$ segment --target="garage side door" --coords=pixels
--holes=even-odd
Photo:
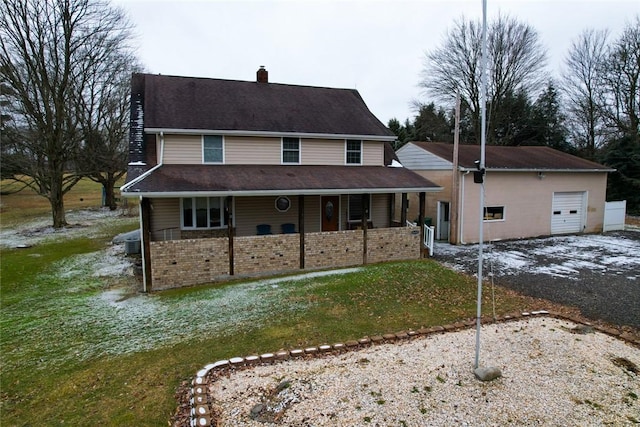
[[[553,194],[551,230],[551,234],[578,233],[583,230],[584,222],[584,216],[586,192],[558,192]]]

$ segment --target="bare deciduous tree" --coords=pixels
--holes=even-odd
[[[603,62],[606,54],[608,31],[599,31],[587,29],[572,44],[565,62],[566,68],[563,78],[563,91],[569,101],[567,110],[570,119],[573,145],[592,160],[595,156],[596,150],[604,144],[606,132],[604,125],[604,111],[602,107],[603,95],[602,82]]]
[[[602,64],[602,82],[605,92],[603,106],[604,113],[610,127],[615,128],[619,136],[628,135],[637,140],[640,134],[640,17],[636,16],[635,21],[626,26],[622,34],[610,47],[607,55]]]
[[[101,1],[79,0],[3,0],[0,9],[0,70],[3,80],[12,90],[17,119],[15,128],[21,136],[16,139],[14,150],[22,162],[19,167],[23,174],[15,176],[50,201],[54,228],[66,225],[63,196],[79,181],[82,175],[73,169],[82,142],[85,138],[80,120],[84,113],[82,104],[99,102],[91,97],[94,87],[98,87],[106,79],[99,64],[108,65],[130,48],[126,45],[131,36],[130,25],[121,10]]]
[[[488,142],[494,141],[492,127],[495,118],[501,115],[502,101],[511,94],[520,93],[529,94],[541,87],[548,78],[545,71],[546,63],[546,52],[541,43],[537,31],[530,26],[508,16],[500,16],[488,25],[488,70],[487,101],[491,106],[488,117]],[[440,47],[432,51],[426,53],[420,86],[432,97],[446,104],[452,104],[459,89],[463,105],[472,113],[476,138],[479,142],[481,39],[481,23],[477,21],[468,21],[463,17],[455,23],[453,28],[448,31]]]

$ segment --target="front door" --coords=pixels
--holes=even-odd
[[[340,218],[339,201],[340,201],[339,196],[321,196],[321,206],[322,230],[323,232],[330,231],[339,231],[339,216]]]

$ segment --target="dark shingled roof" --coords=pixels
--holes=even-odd
[[[606,166],[544,146],[487,146],[485,148],[485,165],[486,169],[498,170],[502,169],[509,170],[525,169],[546,170],[578,170],[611,171],[615,170]],[[472,169],[476,167],[474,162],[480,159],[480,145],[459,145],[459,167],[463,168]],[[423,142],[411,142],[415,145],[431,153],[453,163],[453,145],[445,143]]]
[[[144,128],[158,129],[221,130],[287,133],[375,136],[392,138],[393,134],[370,112],[357,90],[229,80],[144,74],[133,74],[132,87],[144,87]]]
[[[399,167],[369,166],[303,166],[257,165],[177,165],[163,165],[139,181],[128,184],[125,189],[126,193],[153,194],[160,196],[164,193],[218,193],[242,195],[271,194],[319,194],[334,190],[340,193],[364,193],[387,192],[383,190],[430,191],[438,191],[442,189],[432,182],[405,168]]]

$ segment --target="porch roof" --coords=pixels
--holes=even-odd
[[[371,166],[349,166],[265,165],[178,165],[173,164],[159,166],[122,187],[123,196],[166,197],[179,197],[192,195],[213,196],[301,195],[378,193],[419,192],[434,192],[443,190],[438,185],[405,168],[399,167]]]

